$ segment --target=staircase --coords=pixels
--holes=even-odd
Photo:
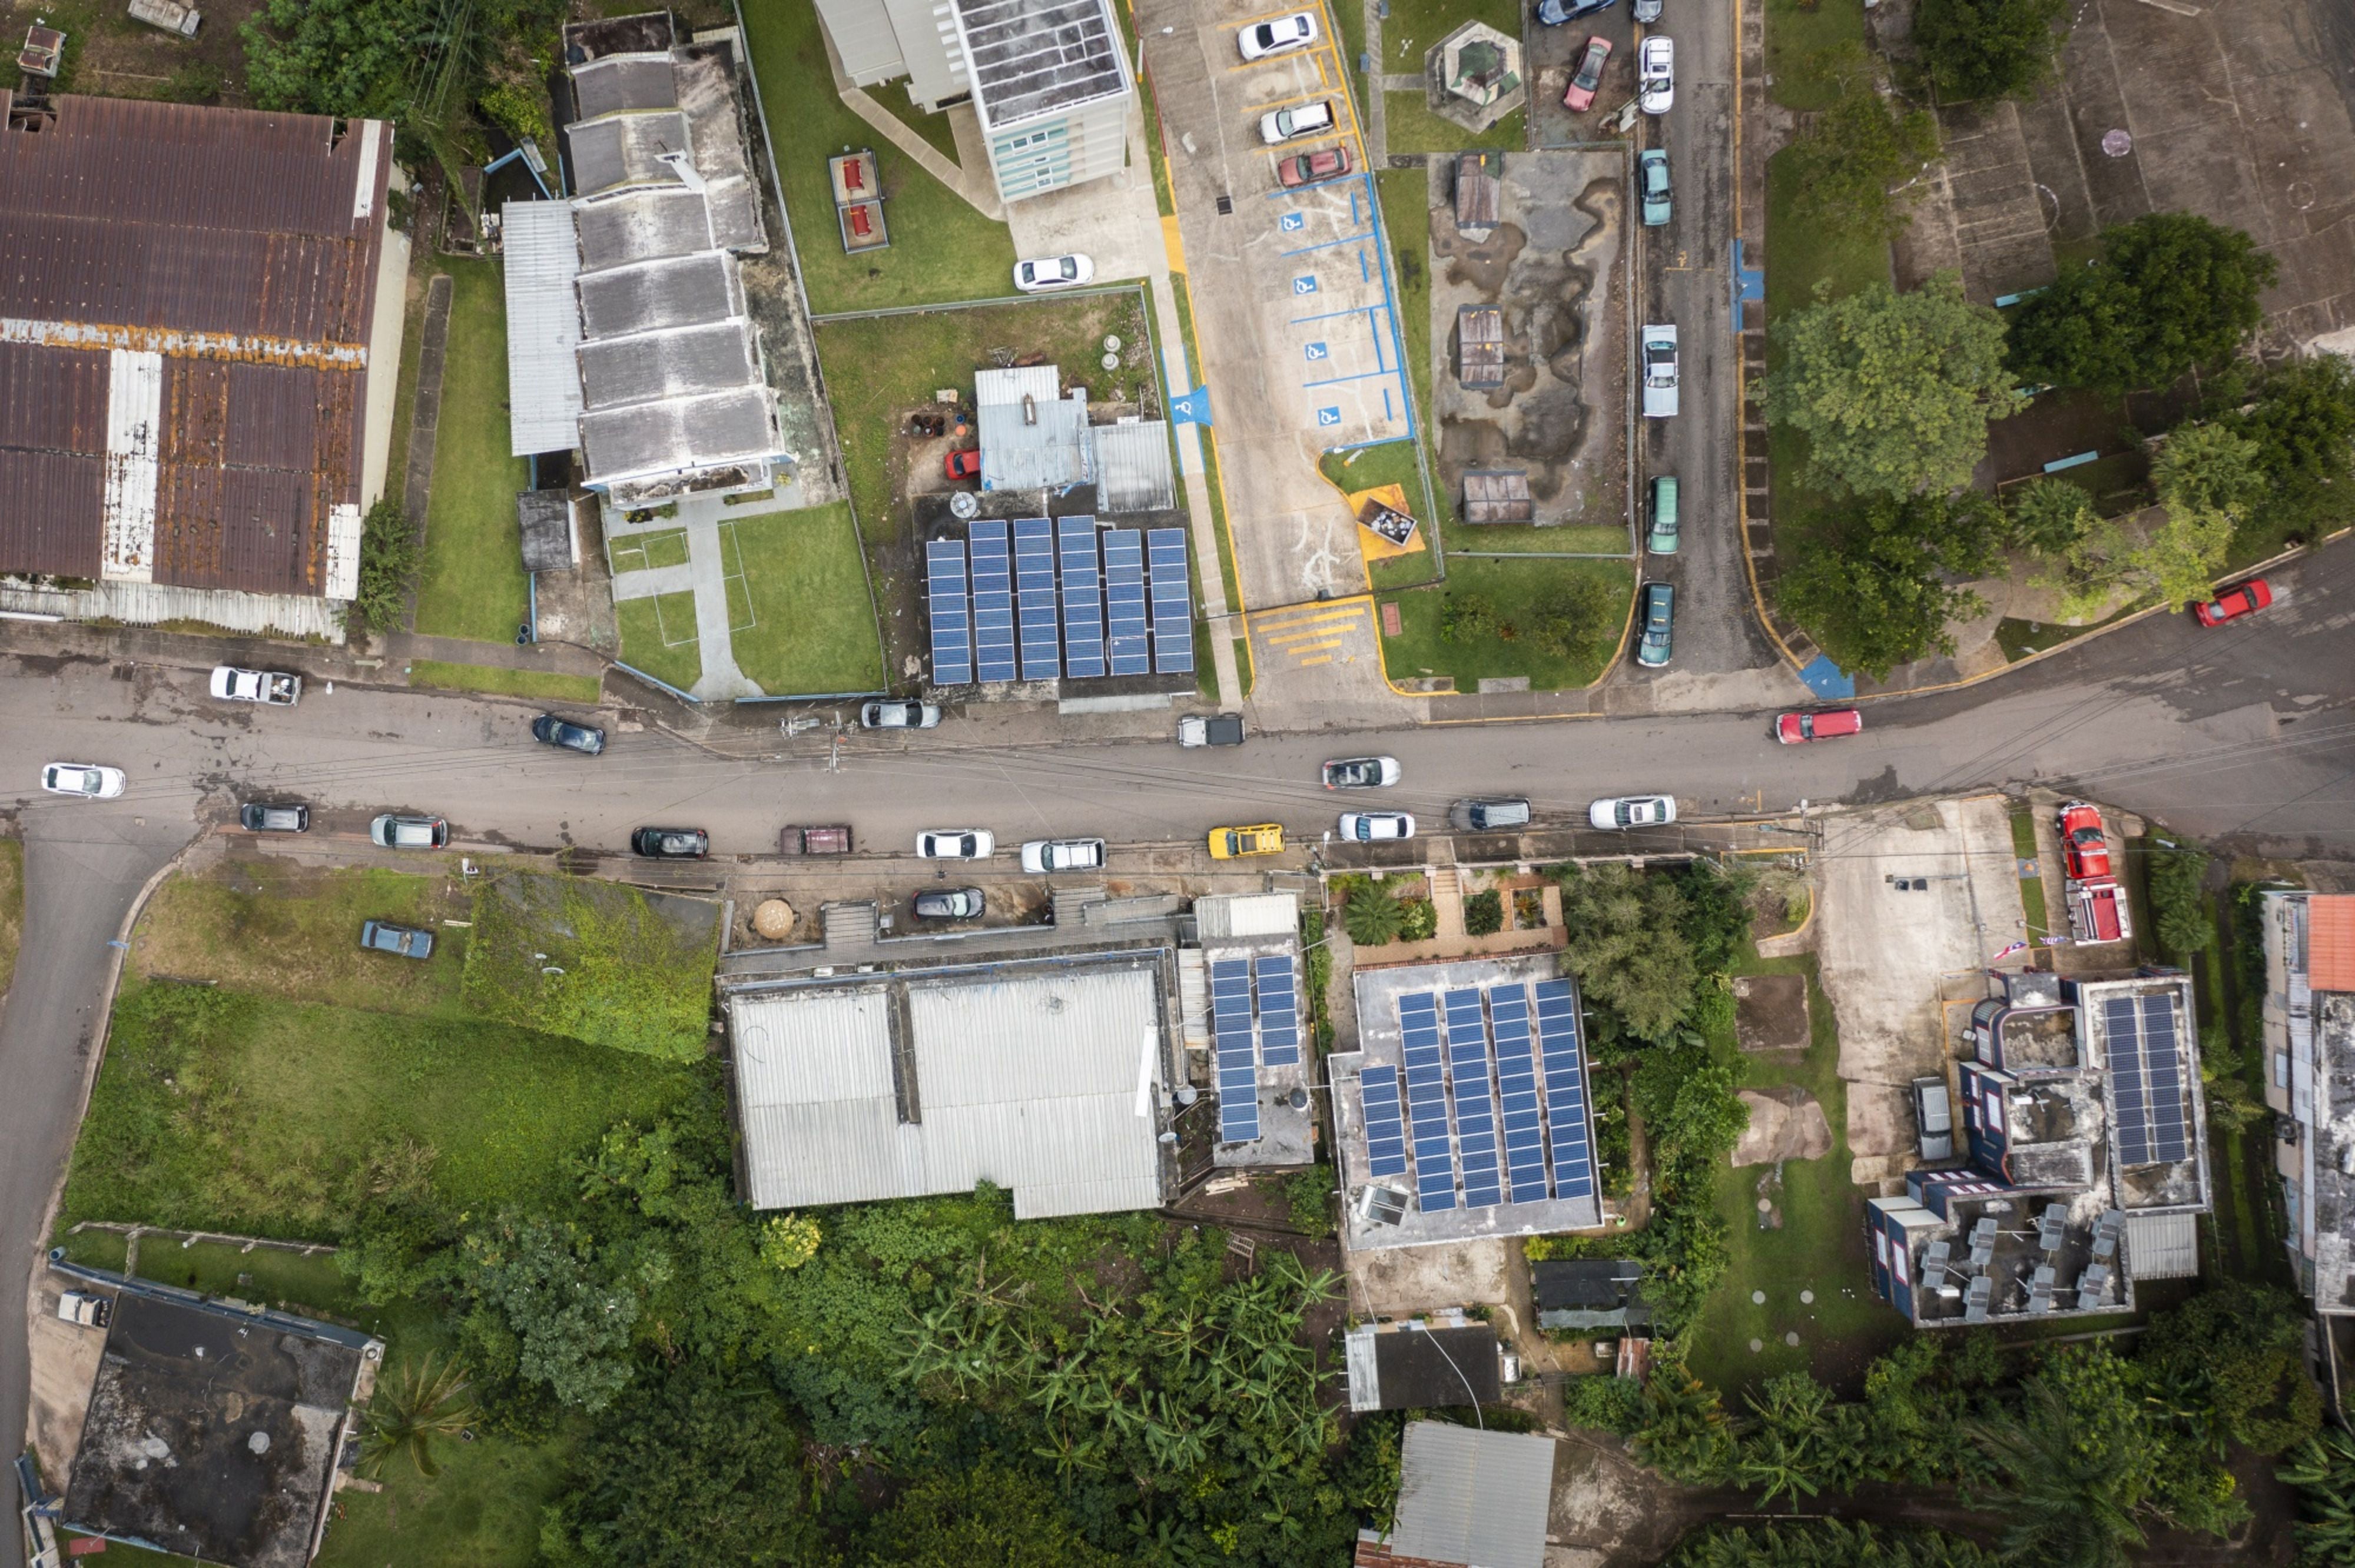
[[[872,902],[826,903],[821,909],[825,947],[829,950],[868,948],[876,944],[879,929],[879,906]]]
[[[1464,920],[1463,894],[1460,874],[1454,866],[1433,866],[1426,873],[1431,896],[1436,916],[1435,938],[1462,938],[1465,933]]]

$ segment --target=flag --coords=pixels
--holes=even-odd
[[[1991,961],[1998,962],[2010,956],[2026,950],[2029,945],[2025,940],[2015,940],[1998,952]]]

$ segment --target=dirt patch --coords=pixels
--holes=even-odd
[[[1732,983],[1736,999],[1736,1033],[1741,1049],[1746,1052],[1804,1051],[1810,1043],[1811,1033],[1806,980],[1803,975],[1738,976]]]
[[[1398,1319],[1474,1302],[1508,1301],[1510,1252],[1518,1245],[1518,1238],[1497,1238],[1445,1245],[1404,1247],[1346,1254],[1350,1310],[1367,1316]]]
[[[186,39],[130,18],[122,0],[11,0],[0,5],[0,24],[13,30],[13,41],[21,42],[25,28],[37,18],[68,33],[67,53],[52,90],[101,96],[251,107],[245,89],[245,55],[240,26],[261,6],[261,0],[204,0],[199,35]]]
[[[1740,1097],[1751,1112],[1749,1124],[1730,1159],[1735,1168],[1795,1160],[1810,1160],[1823,1158],[1831,1149],[1831,1137],[1827,1118],[1817,1098],[1794,1086],[1768,1092],[1741,1090]]]

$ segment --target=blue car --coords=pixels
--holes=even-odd
[[[360,941],[364,950],[383,952],[420,960],[429,959],[433,946],[433,937],[431,932],[371,919],[364,924]]]
[[[1672,585],[1663,582],[1652,582],[1644,586],[1639,615],[1641,632],[1636,656],[1639,665],[1655,668],[1668,665],[1671,656],[1674,591]]]
[[[1540,0],[1535,14],[1537,21],[1549,26],[1558,26],[1596,15],[1616,4],[1616,0]]]
[[[1641,222],[1646,227],[1663,227],[1671,220],[1672,200],[1668,154],[1662,149],[1650,149],[1642,153],[1637,159],[1637,185],[1641,206]]]

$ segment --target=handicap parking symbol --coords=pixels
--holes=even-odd
[[[1338,406],[1323,408],[1316,410],[1316,419],[1319,427],[1337,427],[1341,422],[1341,411]]]
[[[1305,344],[1305,357],[1311,362],[1324,361],[1328,358],[1328,351],[1327,344],[1323,342],[1315,342]]]
[[[1317,292],[1317,281],[1314,275],[1296,276],[1294,281],[1294,291],[1296,295],[1308,295]]]
[[[1280,221],[1280,229],[1284,232],[1294,232],[1305,228],[1305,214],[1294,212],[1282,215]]]

